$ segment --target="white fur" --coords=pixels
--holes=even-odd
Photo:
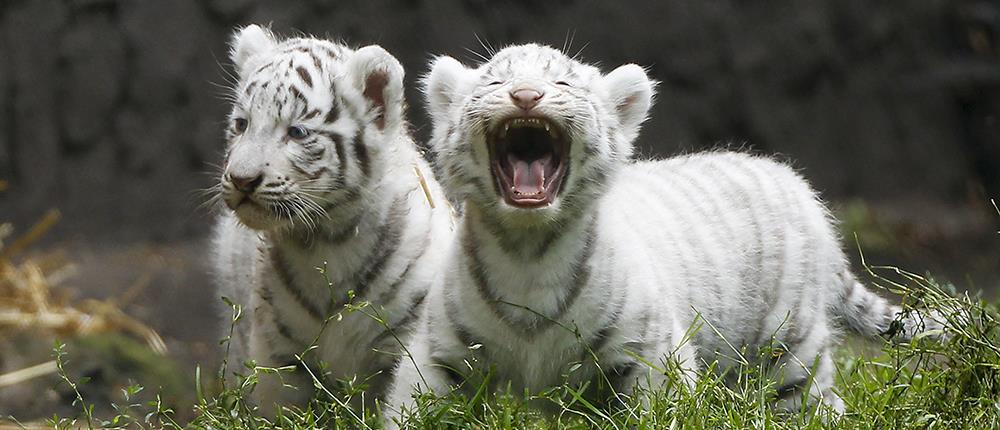
[[[401,118],[404,103],[403,96],[403,68],[396,58],[379,46],[372,45],[361,48],[355,52],[348,65],[352,81],[355,87],[365,89],[367,80],[371,75],[380,74],[386,77],[387,83],[381,91],[385,102],[383,115],[385,115],[387,124],[392,128],[388,128],[385,133],[399,133],[398,126],[402,124]]]
[[[467,86],[474,83],[474,73],[472,73],[456,60],[450,57],[444,56],[436,58],[432,63],[431,72],[424,78],[424,84],[429,113],[433,115],[452,112],[448,108],[455,100],[468,92]],[[435,122],[447,119],[434,117]]]
[[[405,339],[443,257],[433,250],[450,241],[453,219],[430,170],[406,132],[402,109],[402,68],[396,60],[379,46],[352,49],[324,40],[301,37],[279,41],[258,26],[248,26],[234,36],[232,56],[241,80],[234,90],[225,169],[220,180],[221,197],[231,209],[220,216],[215,233],[215,265],[221,293],[242,306],[245,315],[232,340],[231,370],[246,372],[241,365],[249,359],[264,367],[292,366],[315,338],[318,346],[304,356],[306,364],[333,393],[340,379],[368,385],[365,401],[368,405],[385,390],[386,380],[400,347],[394,336]],[[264,373],[253,395],[265,413],[273,413],[277,404],[304,406],[314,387],[310,376],[301,369],[278,377]],[[364,94],[364,84],[374,72],[386,77],[382,95],[386,102],[383,128],[372,124],[379,113]],[[260,186],[247,196],[236,189],[232,177],[250,177],[261,176]],[[430,205],[415,170],[422,171],[435,208]],[[370,304],[360,312],[345,310],[351,291],[354,305]],[[292,138],[291,126],[309,130],[307,138]],[[323,321],[332,318],[322,334]],[[236,125],[246,120],[245,131]]]
[[[231,58],[240,75],[244,75],[250,72],[250,68],[254,65],[255,61],[268,55],[275,47],[277,43],[273,35],[269,30],[265,29],[258,25],[252,24],[236,31],[233,36],[231,46]]]
[[[414,390],[446,392],[450,381],[443,368],[451,367],[472,375],[493,368],[492,387],[511,387],[513,393],[536,392],[563,383],[592,383],[590,391],[609,381],[616,392],[628,393],[639,383],[659,388],[665,375],[642,364],[675,360],[689,374],[718,359],[723,370],[757,357],[758,351],[771,344],[782,354],[769,369],[781,391],[783,406],[795,407],[811,374],[810,394],[841,410],[842,404],[831,390],[833,378],[830,347],[836,342],[840,321],[870,337],[885,331],[898,309],[857,283],[851,274],[830,215],[806,182],[789,167],[767,158],[727,152],[699,154],[656,161],[631,161],[632,141],[649,108],[654,87],[639,66],[625,65],[606,75],[551,48],[527,44],[504,49],[476,69],[467,69],[451,59],[437,59],[427,81],[428,103],[435,122],[432,144],[444,184],[464,212],[441,283],[430,291],[423,324],[409,347],[413,360],[402,360],[389,399],[394,420],[411,404]],[[510,112],[509,87],[527,79],[546,92],[536,110],[568,130],[572,140],[569,175],[557,201],[548,207],[525,209],[508,206],[493,188],[483,134],[492,122]],[[692,339],[685,341],[689,328],[701,326]]]
[[[630,141],[635,139],[641,123],[645,121],[653,99],[655,83],[650,80],[642,68],[634,64],[628,64],[619,67],[606,75],[602,80],[599,87],[603,87],[604,95],[611,101],[620,122],[626,130],[625,139]]]

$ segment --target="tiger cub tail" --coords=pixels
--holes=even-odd
[[[940,312],[933,310],[904,310],[899,306],[891,303],[883,297],[868,289],[850,273],[842,274],[843,282],[842,294],[833,302],[834,312],[848,328],[865,337],[890,339],[895,342],[910,341],[919,334],[926,333],[928,337],[941,338],[944,334],[943,318]]]

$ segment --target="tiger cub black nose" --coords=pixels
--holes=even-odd
[[[252,193],[263,181],[263,177],[262,173],[255,176],[243,177],[239,176],[229,175],[229,178],[233,185],[240,191],[246,194]]]

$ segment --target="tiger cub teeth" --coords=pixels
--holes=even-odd
[[[558,138],[558,134],[556,130],[548,121],[537,118],[515,118],[504,123],[500,133],[500,137],[506,137],[511,127],[518,128],[526,127],[543,129],[553,138]]]

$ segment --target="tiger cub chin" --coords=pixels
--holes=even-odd
[[[470,375],[490,373],[490,387],[532,393],[567,382],[627,393],[638,387],[660,388],[667,376],[646,364],[679,363],[686,378],[717,359],[722,370],[735,366],[734,356],[756,357],[761,349],[773,349],[775,359],[766,365],[777,384],[780,405],[795,409],[804,391],[840,411],[844,406],[833,390],[832,353],[841,325],[868,337],[887,333],[900,310],[858,283],[851,273],[829,212],[804,179],[786,165],[765,158],[725,151],[642,162],[632,159],[633,143],[651,105],[655,87],[642,68],[629,63],[606,74],[548,47],[530,44],[505,48],[476,68],[468,68],[448,56],[436,59],[426,80],[426,95],[434,123],[432,145],[445,191],[460,204],[463,213],[442,283],[429,291],[423,320],[408,348],[413,360],[401,360],[388,400],[398,421],[417,390],[441,393]],[[914,334],[915,321],[905,320],[906,334]],[[689,340],[689,328],[702,326]],[[459,389],[477,389],[476,382]]]
[[[453,220],[440,189],[408,134],[403,112],[403,69],[396,59],[377,45],[354,50],[330,41],[311,38],[281,39],[253,24],[234,33],[231,54],[239,79],[232,94],[224,170],[220,179],[221,198],[229,209],[218,218],[214,239],[214,264],[223,295],[242,305],[248,320],[237,324],[231,343],[231,364],[253,359],[257,366],[273,367],[294,366],[297,370],[279,377],[263,373],[253,395],[265,413],[273,413],[276,405],[305,405],[313,391],[312,373],[332,390],[339,379],[366,385],[367,401],[382,395],[400,349],[399,340],[408,337],[429,286],[441,265],[442,253],[432,251],[451,241]],[[370,303],[362,311],[347,312],[344,305]],[[296,358],[315,342],[317,347],[304,355],[304,364]]]

